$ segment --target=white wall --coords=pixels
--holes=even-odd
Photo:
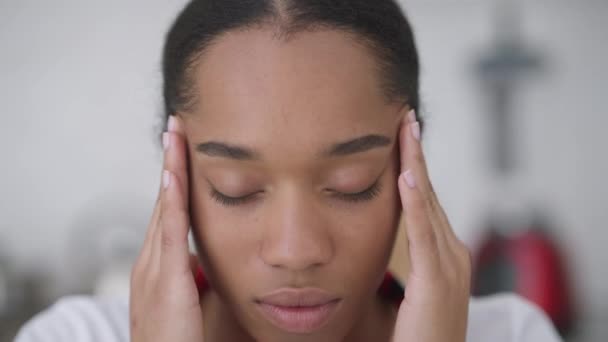
[[[10,254],[22,269],[44,268],[57,274],[54,285],[60,294],[74,257],[69,255],[70,235],[83,222],[96,222],[121,212],[121,223],[145,226],[156,191],[160,165],[160,153],[156,138],[162,105],[161,96],[160,52],[164,33],[183,1],[167,0],[126,1],[5,1],[0,2],[0,103],[3,115],[0,124],[0,255]],[[608,174],[606,154],[608,117],[605,108],[608,50],[608,1],[525,1],[525,27],[529,40],[549,54],[551,65],[546,76],[527,85],[518,105],[518,146],[522,147],[521,189],[532,198],[544,201],[544,208],[555,216],[557,235],[567,246],[577,283],[591,312],[608,312],[608,291],[604,249],[608,240],[607,186],[603,177]],[[491,186],[484,153],[483,112],[478,87],[469,67],[491,37],[493,28],[489,1],[434,1],[412,0],[404,2],[415,29],[423,63],[423,97],[428,116],[426,145],[431,174],[455,229],[463,239],[472,243],[483,226],[481,221]]]
[[[542,77],[525,85],[517,105],[517,133],[520,162],[518,191],[529,201],[543,203],[542,210],[552,216],[556,236],[572,258],[570,262],[575,284],[587,308],[595,314],[608,312],[608,277],[605,250],[608,246],[608,186],[604,179],[608,172],[608,136],[605,132],[608,122],[605,100],[607,94],[608,62],[608,1],[522,1],[525,10],[523,24],[529,42],[546,54],[549,61],[548,69]],[[423,94],[429,113],[427,149],[430,172],[454,226],[462,238],[471,243],[483,227],[483,214],[493,184],[488,174],[485,156],[487,146],[480,139],[484,137],[484,109],[476,80],[470,70],[470,65],[492,36],[491,7],[489,1],[404,1],[415,27],[423,63]]]
[[[74,227],[81,221],[104,219],[115,214],[117,208],[127,211],[144,229],[157,187],[161,157],[157,141],[162,110],[160,60],[163,35],[179,7],[179,1],[4,1],[0,13],[0,97],[2,113],[0,152],[3,157],[0,180],[0,218],[1,254],[13,253],[22,267],[33,268],[41,264],[60,272],[70,272],[69,233],[87,227]],[[92,212],[93,217],[81,217]]]

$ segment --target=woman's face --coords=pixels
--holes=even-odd
[[[376,62],[366,48],[356,43],[345,33],[329,30],[301,33],[288,42],[278,42],[270,30],[256,29],[226,33],[207,49],[193,73],[198,103],[194,112],[183,115],[190,157],[191,218],[200,257],[211,285],[226,303],[242,327],[258,340],[283,339],[304,333],[316,340],[338,339],[348,333],[366,314],[384,274],[393,245],[401,211],[396,182],[399,170],[397,134],[401,105],[388,103],[381,91]],[[273,323],[262,313],[267,294],[292,289],[320,288],[332,301],[330,318],[320,326],[313,315],[306,320],[307,312],[294,310],[291,314],[306,318],[302,324]],[[290,321],[290,313],[276,314]]]

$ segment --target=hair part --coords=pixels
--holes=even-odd
[[[209,46],[219,39],[225,32],[263,28],[272,30],[274,39],[286,42],[301,33],[320,30],[339,30],[346,33],[369,50],[374,56],[377,63],[381,90],[388,102],[402,102],[415,109],[422,126],[422,119],[419,115],[419,66],[418,55],[412,30],[402,10],[394,0],[191,0],[178,15],[166,36],[162,59],[164,108],[164,118],[179,112],[188,112],[194,108],[198,100],[194,83],[194,70]]]

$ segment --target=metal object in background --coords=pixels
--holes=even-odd
[[[522,81],[544,69],[545,62],[540,53],[526,46],[521,33],[519,9],[517,1],[497,1],[497,27],[496,38],[491,51],[478,62],[476,70],[484,91],[483,95],[489,102],[491,141],[494,147],[491,151],[491,164],[496,188],[488,200],[493,206],[488,214],[488,227],[475,254],[475,270],[473,282],[473,295],[485,295],[505,291],[513,291],[534,302],[546,312],[562,335],[572,333],[575,317],[569,274],[559,245],[555,242],[549,222],[543,214],[530,208],[542,206],[532,204],[525,196],[524,189],[519,188],[515,173],[517,166],[516,154],[513,145],[513,105],[516,93]]]

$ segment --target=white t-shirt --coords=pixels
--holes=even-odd
[[[129,341],[129,322],[128,299],[113,299],[82,296],[74,296],[61,299],[49,308],[34,317],[22,327],[14,342],[118,342]],[[481,298],[471,298],[470,302],[467,338],[467,342],[555,342],[562,341],[546,316],[539,308],[515,294],[500,294]]]

